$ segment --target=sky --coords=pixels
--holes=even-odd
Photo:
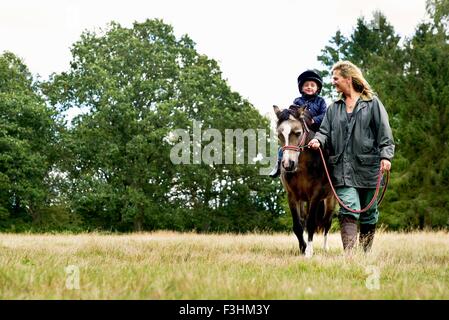
[[[37,1],[15,0],[1,0],[0,5],[0,52],[10,51],[21,57],[34,75],[46,80],[50,73],[68,70],[71,57],[70,47],[77,41],[84,30],[98,31],[113,20],[125,27],[131,27],[134,21],[142,22],[147,19],[158,18],[173,26],[175,34],[179,37],[186,34],[197,44],[196,50],[219,62],[224,78],[233,90],[252,103],[262,114],[273,118],[272,104],[287,108],[299,94],[296,82],[297,76],[306,69],[322,67],[316,58],[338,29],[348,37],[351,33],[359,16],[364,16],[370,21],[374,10],[381,10],[397,33],[403,37],[412,36],[418,23],[426,19],[425,0],[242,0],[89,0],[41,0]]]

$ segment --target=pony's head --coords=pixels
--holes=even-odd
[[[296,108],[289,109],[289,116],[287,120],[284,120],[284,117],[281,117],[282,112],[278,106],[273,106],[274,111],[278,119],[276,131],[283,149],[283,156],[281,161],[281,165],[284,170],[288,172],[291,172],[296,170],[298,163],[299,155],[301,151],[301,146],[305,145],[309,131],[309,128],[311,124],[311,118],[310,113],[306,110],[304,106]]]

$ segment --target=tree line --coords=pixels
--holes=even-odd
[[[45,81],[36,80],[21,59],[11,52],[0,54],[0,231],[82,231],[97,230],[122,232],[163,229],[208,232],[281,231],[291,229],[290,216],[280,182],[259,174],[262,162],[239,164],[206,163],[179,165],[171,163],[170,152],[179,139],[172,137],[175,128],[185,128],[193,140],[193,123],[200,124],[203,129],[215,129],[224,135],[226,129],[270,129],[269,120],[261,116],[253,105],[231,89],[223,78],[217,62],[196,51],[194,42],[187,35],[177,38],[171,26],[156,19],[134,24],[130,29],[112,22],[105,31],[98,33],[85,31],[71,49],[72,57],[68,71],[53,74]],[[428,20],[418,23],[412,38],[400,38],[382,13],[376,11],[370,21],[359,18],[350,36],[337,31],[318,57],[323,66],[322,74],[327,80],[323,92],[331,98],[329,71],[336,60],[347,59],[361,67],[368,80],[386,106],[397,145],[390,188],[381,209],[380,222],[390,229],[445,228],[449,226],[447,211],[449,200],[448,106],[449,96],[448,0],[432,0],[427,3]],[[67,123],[66,113],[79,109],[79,114]],[[246,153],[249,148],[247,139],[240,152]],[[208,146],[207,139],[200,142],[199,148]],[[196,145],[189,146],[194,153]]]

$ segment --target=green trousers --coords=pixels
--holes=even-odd
[[[344,187],[336,187],[336,192],[345,205],[354,210],[359,210],[365,208],[369,203],[373,197],[375,193],[375,188],[366,188]],[[365,212],[361,213],[353,213],[341,207],[339,212],[341,217],[345,215],[348,215],[353,217],[361,223],[359,224],[376,224],[378,220],[379,212],[377,206],[377,199],[372,207]]]

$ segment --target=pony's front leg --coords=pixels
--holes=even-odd
[[[308,241],[307,246],[305,252],[305,257],[308,258],[312,258],[313,254],[313,241]]]
[[[303,233],[304,231],[303,226],[301,222],[300,216],[297,209],[297,204],[292,194],[289,194],[288,197],[289,207],[291,212],[293,223],[293,230],[298,239],[300,252],[302,254],[304,254],[306,249],[306,244],[303,237]]]
[[[311,258],[313,255],[313,239],[314,233],[316,229],[317,217],[318,211],[320,208],[320,202],[317,198],[313,198],[308,204],[308,209],[307,207],[308,212],[307,217],[307,224],[308,242],[305,254],[306,258]]]
[[[323,247],[324,251],[327,251],[325,252],[329,251],[328,239],[328,235],[326,232],[324,235],[324,240]]]
[[[311,228],[310,223],[311,223],[313,219],[310,219],[309,212],[310,214],[309,208],[310,210],[310,203],[309,203],[305,201],[300,201],[299,207],[301,216],[305,221],[306,229],[307,227],[308,239],[307,246],[305,250],[305,257],[310,259],[313,255],[313,235],[314,229],[315,227],[313,225],[313,230],[311,233],[310,228]],[[307,210],[305,207],[306,203],[307,205]]]

